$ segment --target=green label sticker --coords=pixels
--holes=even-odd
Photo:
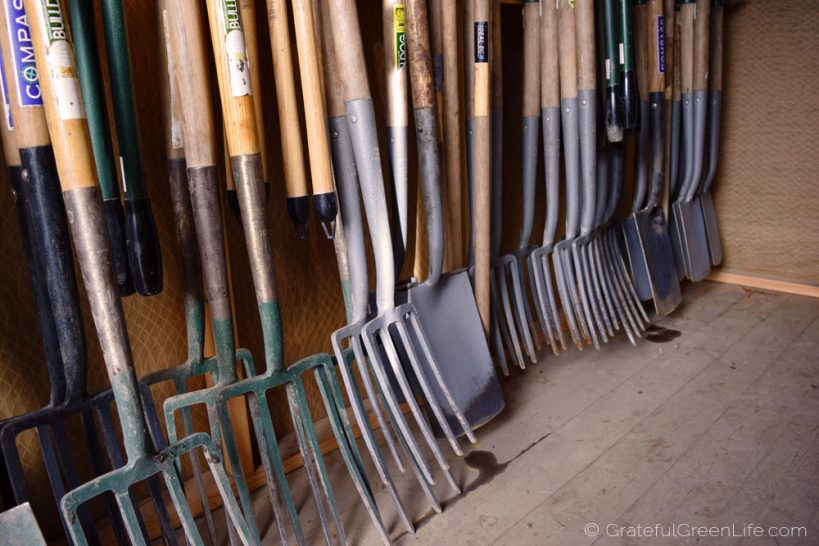
[[[406,27],[406,21],[405,8],[404,4],[395,4],[393,11],[393,25],[395,38],[394,43],[394,66],[397,70],[401,70],[406,66],[407,60]]]
[[[57,41],[71,42],[70,34],[64,19],[63,12],[62,0],[42,0],[43,13],[48,33],[48,39],[50,43]]]

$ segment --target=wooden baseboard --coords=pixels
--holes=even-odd
[[[815,286],[765,278],[723,271],[714,271],[706,278],[712,281],[749,287],[810,297],[819,298],[819,287]]]

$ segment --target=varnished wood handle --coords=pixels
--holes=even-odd
[[[286,0],[267,0],[267,10],[271,44],[272,60],[279,116],[282,152],[282,159],[287,196],[292,199],[306,196],[309,192],[302,139],[295,82],[295,73],[292,61],[291,44]]]
[[[646,11],[646,29],[647,51],[646,61],[647,75],[647,92],[652,93],[664,92],[666,83],[665,77],[666,63],[666,48],[663,42],[666,30],[665,26],[666,20],[663,9],[663,0],[648,0]]]
[[[559,45],[558,24],[558,11],[556,1],[546,0],[541,3],[541,80],[540,84],[541,92],[541,108],[552,108],[559,107],[560,99],[559,55],[558,51]]]
[[[524,2],[523,15],[524,32],[523,37],[523,55],[524,63],[522,116],[527,117],[535,117],[540,115],[540,71],[541,67],[540,56],[540,2],[536,1]]]
[[[645,3],[637,3],[635,2],[633,6],[634,52],[637,77],[638,91],[640,101],[648,101],[648,70],[647,11],[647,7]],[[648,127],[648,120],[641,120],[642,127]]]
[[[247,52],[240,12],[237,5],[223,0],[206,0],[211,38],[220,91],[222,110],[229,155],[233,157],[253,155],[260,152],[256,125],[255,108],[252,95],[253,91],[252,82],[247,60]]]
[[[168,0],[157,0],[157,14],[159,41],[159,75],[163,109],[163,125],[165,137],[166,155],[169,160],[181,159],[185,156],[182,134],[182,127],[181,114],[179,110],[179,96],[176,84],[174,62],[171,52],[171,41],[170,18],[168,11]]]
[[[492,44],[500,38],[490,34],[489,17],[489,0],[474,0],[474,30],[475,34],[473,54],[474,71],[474,215],[472,219],[474,223],[475,287],[476,302],[481,318],[485,333],[489,333],[490,321],[490,289],[489,285],[490,267],[491,182],[489,116],[490,74],[490,65],[493,61],[490,55]],[[499,19],[499,12],[495,12],[495,21]]]
[[[316,31],[313,10],[312,0],[293,0],[293,6],[295,29],[303,96],[313,193],[324,194],[334,192],[324,97],[322,91]]]
[[[721,0],[717,0],[713,4],[711,12],[711,42],[710,65],[710,87],[711,91],[721,91],[723,78],[723,38],[724,8]]]
[[[691,93],[693,89],[694,75],[694,14],[696,10],[696,4],[692,1],[682,4],[679,15],[680,21],[680,48],[681,92],[683,96]]]
[[[463,255],[462,248],[463,223],[461,183],[462,185],[463,122],[462,118],[460,68],[462,64],[458,38],[459,34],[458,2],[446,0],[441,5],[444,69],[444,99],[443,103],[445,167],[446,171],[448,220],[447,245],[448,268],[454,269],[462,266]]]
[[[710,39],[710,20],[711,0],[697,0],[696,5],[694,25],[694,45],[693,78],[692,86],[694,91],[708,91],[709,54],[710,50],[709,37]]]
[[[334,45],[339,43],[339,37],[343,37],[345,51],[337,56],[339,70],[344,76],[344,94],[345,102],[361,99],[367,99],[371,98],[365,63],[364,51],[355,2],[348,0],[326,0],[330,5],[332,28],[325,28],[324,31],[334,35]]]
[[[575,27],[575,9],[572,0],[559,0],[558,9],[559,51],[559,63],[561,98],[566,99],[577,97],[577,87],[578,83],[577,74]]]
[[[265,129],[263,109],[263,96],[261,90],[260,61],[259,54],[255,4],[255,0],[240,0],[240,9],[245,39],[247,60],[250,67],[251,80],[254,91],[252,95],[254,103],[254,111],[256,119],[256,129],[262,164],[263,180],[269,184],[269,174],[266,147]]]
[[[680,11],[676,11],[675,16],[673,40],[672,45],[672,60],[673,58],[672,69],[673,78],[672,85],[672,98],[676,101],[680,101],[682,92],[682,47],[681,43],[682,39],[682,19]]]
[[[49,133],[51,137],[61,185],[63,191],[96,186],[96,175],[85,112],[71,39],[67,24],[67,13],[62,0],[49,4],[49,12],[45,13],[45,6],[39,0],[25,0],[27,16],[31,30]],[[20,144],[32,128],[24,126],[25,120],[21,117],[18,122],[20,126]]]
[[[595,38],[594,9],[593,0],[574,0],[576,44],[577,66],[577,90],[592,90],[596,88],[596,71]]]
[[[474,0],[463,0],[463,45],[464,75],[465,116],[468,121],[474,119],[474,99],[473,95],[475,86],[474,81]]]
[[[202,26],[201,5],[198,0],[164,0],[168,6],[165,12],[171,44],[171,56],[176,88],[184,99],[179,101],[187,164],[189,168],[209,167],[217,164],[216,139],[215,125],[213,119],[205,36]]]
[[[327,114],[330,118],[345,116],[343,81],[339,72],[339,68],[333,53],[333,37],[330,31],[332,24],[329,2],[325,1],[318,1],[322,30],[319,34],[321,43],[325,92],[327,103]]]

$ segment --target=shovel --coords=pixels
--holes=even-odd
[[[650,185],[645,205],[624,220],[624,233],[637,292],[641,300],[652,299],[658,316],[666,316],[681,303],[681,295],[672,246],[661,203],[664,178],[665,130],[664,123],[667,117],[665,113],[665,61],[662,54],[663,24],[663,7],[660,0],[649,0],[647,10],[648,30],[648,96],[650,104],[650,126],[644,125],[642,130],[651,132],[652,141],[651,150]]]
[[[122,296],[126,296],[134,293],[134,287],[128,262],[128,256],[126,244],[125,215],[121,201],[111,140],[99,59],[99,49],[96,33],[93,3],[89,0],[79,0],[69,5],[72,19],[79,75],[84,101],[87,106],[88,122],[97,173],[103,198],[109,235],[111,241],[116,278]]]
[[[709,251],[712,265],[716,266],[721,263],[723,255],[718,222],[712,196],[710,191],[716,177],[719,147],[720,122],[722,98],[723,54],[723,0],[713,0],[711,11],[711,44],[709,78],[710,78],[709,97],[708,130],[708,166],[699,199],[705,224]]]
[[[685,173],[677,200],[672,207],[675,220],[672,236],[682,255],[686,277],[695,282],[704,279],[710,271],[711,263],[703,209],[694,198],[699,185],[704,163],[703,157],[708,104],[707,98],[708,90],[707,85],[709,46],[710,0],[697,0],[695,4],[689,1],[682,3],[680,16],[681,20],[682,97],[683,131],[686,164]]]
[[[566,220],[563,239],[554,246],[552,257],[558,291],[565,318],[573,341],[578,350],[582,350],[583,344],[592,342],[577,287],[577,278],[571,256],[571,244],[578,235],[580,224],[580,143],[578,117],[576,46],[575,29],[575,5],[569,0],[561,0],[558,4],[558,17],[561,120],[563,142],[564,172],[566,191]]]
[[[321,394],[330,423],[348,470],[362,499],[371,515],[377,515],[366,481],[347,444],[352,431],[346,431],[338,416],[343,407],[331,357],[326,354],[312,355],[286,369],[283,365],[281,323],[272,258],[272,243],[264,200],[252,97],[252,85],[248,79],[241,30],[241,18],[232,3],[210,0],[207,5],[219,81],[223,115],[226,121],[228,147],[242,215],[242,220],[261,321],[265,345],[266,371],[258,376],[231,383],[219,389],[216,403],[220,426],[227,432],[231,426],[228,404],[232,398],[249,397],[252,420],[280,536],[286,541],[285,517],[289,518],[299,544],[305,544],[305,538],[292,493],[286,479],[267,401],[267,393],[280,387],[285,390],[299,448],[319,518],[324,541],[345,543],[344,531],[307,402],[304,384],[304,375],[313,375]],[[233,469],[237,480],[244,480],[241,467]],[[285,504],[283,513],[279,498]]]
[[[530,282],[535,284],[535,307],[543,330],[546,334],[554,353],[557,354],[556,340],[563,351],[567,350],[552,282],[551,255],[553,251],[559,213],[560,173],[560,133],[561,129],[560,90],[558,59],[559,38],[557,24],[558,12],[556,3],[548,1],[541,4],[541,52],[540,90],[541,96],[541,117],[543,130],[546,213],[542,246],[533,250],[528,263],[529,267]]]
[[[409,127],[407,56],[406,7],[402,0],[383,0],[382,7],[385,74],[387,97],[387,134],[388,152],[392,184],[392,208],[398,223],[397,229],[393,230],[393,244],[395,259],[395,270],[398,274],[402,269],[407,246],[408,220],[408,178],[409,168],[408,143]]]
[[[408,302],[415,306],[432,353],[443,365],[439,371],[433,368],[434,362],[422,361],[423,376],[434,377],[440,372],[441,379],[431,385],[434,398],[452,429],[460,428],[462,415],[471,428],[477,428],[490,420],[502,410],[505,404],[480,321],[467,272],[463,270],[442,277],[444,254],[443,212],[440,183],[440,164],[437,138],[438,124],[433,68],[431,60],[426,0],[408,0],[408,36],[410,75],[423,198],[430,270],[425,281],[410,288],[408,292]],[[415,338],[414,345],[423,346],[424,340]],[[452,398],[458,411],[449,405]],[[438,387],[444,383],[448,393]]]
[[[163,281],[162,261],[158,237],[145,182],[139,140],[138,121],[133,87],[127,31],[122,0],[103,0],[102,5],[102,15],[112,93],[114,114],[125,198],[125,231],[129,266],[136,292],[144,296],[156,295],[162,291]]]
[[[61,3],[49,4],[47,12],[41,3],[31,0],[25,3],[31,24],[35,55],[44,78],[41,83],[49,129],[54,143],[56,162],[73,237],[79,261],[120,419],[128,461],[126,465],[69,492],[62,498],[61,507],[75,544],[88,544],[78,511],[86,501],[103,494],[113,493],[131,543],[144,544],[136,508],[128,492],[132,486],[158,474],[163,476],[187,537],[192,544],[202,543],[174,464],[177,457],[194,449],[203,449],[219,490],[243,537],[248,537],[248,532],[230,491],[230,486],[210,438],[205,434],[196,434],[157,453],[150,451],[146,441],[146,425],[143,415],[121,306],[110,260],[110,246],[105,235],[104,209],[94,180],[93,159],[88,143],[88,133],[70,37]]]

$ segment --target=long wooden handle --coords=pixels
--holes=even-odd
[[[287,196],[291,199],[304,197],[309,193],[302,141],[295,81],[295,73],[292,60],[290,33],[285,0],[267,0],[267,8],[274,76],[279,117],[282,151],[282,158]],[[293,219],[298,223],[303,222],[307,218]]]
[[[253,91],[248,64],[240,13],[235,3],[229,3],[224,0],[206,0],[211,38],[218,78],[229,155],[233,157],[244,156],[260,153],[256,125],[255,108],[252,96]]]
[[[172,161],[176,159],[184,159],[185,155],[182,134],[182,124],[179,100],[179,96],[175,74],[176,70],[172,53],[170,21],[168,13],[168,0],[157,0],[157,13],[159,37],[160,83],[163,107],[163,115],[166,151],[167,158]]]
[[[462,58],[460,54],[458,36],[458,2],[446,0],[441,5],[444,65],[444,142],[447,189],[448,228],[447,233],[447,268],[452,269],[462,266],[463,256],[463,224],[462,201],[463,123],[461,101],[461,75]]]
[[[724,20],[724,13],[723,0],[714,0],[711,10],[711,33],[710,72],[709,74],[711,91],[722,91],[723,71],[723,48],[724,34],[723,30]]]
[[[269,174],[266,148],[265,127],[263,109],[263,96],[261,92],[261,81],[260,68],[261,64],[259,56],[258,39],[255,4],[256,0],[240,0],[240,10],[246,47],[247,62],[250,67],[250,76],[254,91],[253,96],[257,135],[261,158],[264,183],[269,184]]]
[[[559,24],[559,50],[560,60],[559,64],[561,99],[568,99],[577,97],[578,75],[577,70],[578,66],[576,61],[575,16],[574,2],[570,0],[559,0],[558,18]]]
[[[406,6],[403,0],[383,0],[382,5],[383,38],[387,97],[387,127],[407,127],[409,122],[408,97],[407,59],[406,34]]]
[[[465,111],[466,120],[474,120],[474,100],[473,95],[475,86],[474,79],[474,0],[463,0],[463,33],[464,75],[464,83]]]
[[[637,78],[639,101],[647,101],[649,89],[648,72],[648,49],[647,6],[645,1],[634,2],[633,10],[634,46],[634,53]],[[648,120],[641,120],[641,131],[648,126]]]
[[[578,91],[592,90],[596,88],[596,71],[595,40],[594,7],[592,0],[574,0],[575,23],[576,29],[575,33],[577,62],[577,87]]]
[[[711,0],[697,0],[696,4],[694,26],[694,46],[693,75],[692,86],[694,91],[708,91],[709,54],[710,50],[709,37],[710,39],[710,20]]]
[[[672,60],[672,99],[680,102],[682,93],[682,73],[683,69],[682,56],[682,17],[681,10],[675,10],[674,27],[671,56]]]
[[[325,1],[318,1],[321,18],[322,28],[319,34],[322,48],[323,71],[325,95],[327,102],[327,115],[331,118],[337,118],[345,115],[343,82],[336,59],[336,55],[333,54],[334,43],[330,25],[326,22],[331,21],[329,3]]]
[[[490,13],[489,0],[475,0],[473,13],[475,34],[473,47],[474,79],[474,209],[473,219],[475,267],[475,296],[485,333],[488,335],[491,321],[490,310],[490,289],[489,284],[490,268],[491,180],[489,114],[490,92],[490,65],[492,61],[490,56],[493,40],[497,40],[498,36],[491,36],[489,23]]]
[[[645,61],[647,73],[647,93],[664,93],[666,83],[665,73],[666,69],[666,54],[667,48],[663,42],[666,31],[663,4],[663,0],[648,0],[646,11],[646,31],[647,53]]]
[[[206,39],[202,23],[201,7],[198,0],[164,0],[168,6],[165,12],[171,46],[171,55],[176,88],[184,99],[179,101],[187,164],[189,168],[208,167],[217,165],[216,132],[212,112],[213,107],[208,74],[208,63],[206,47]]]
[[[345,103],[360,99],[370,99],[371,95],[368,81],[359,22],[355,8],[355,3],[348,0],[326,0],[330,5],[331,17],[335,24],[333,29],[325,29],[326,32],[331,32],[334,36],[334,45],[344,45],[345,54],[337,54],[338,67],[343,77]],[[343,41],[337,37],[344,36]]]
[[[417,110],[436,107],[436,97],[432,58],[431,54],[427,4],[425,0],[407,0],[407,18],[408,50],[413,109]]]
[[[312,184],[313,194],[328,194],[334,192],[324,97],[322,91],[316,32],[312,0],[293,0],[294,21],[302,88]]]
[[[694,75],[694,25],[696,6],[694,0],[683,1],[681,6],[679,15],[680,21],[680,43],[681,95],[687,95],[693,91]]]
[[[542,109],[560,107],[559,53],[558,55],[559,39],[557,22],[558,16],[557,3],[549,0],[541,2],[541,80],[540,84]]]
[[[540,12],[541,6],[539,0],[529,0],[524,2],[523,15],[523,57],[524,61],[523,84],[523,95],[522,116],[527,117],[539,117],[540,113],[540,21]]]

